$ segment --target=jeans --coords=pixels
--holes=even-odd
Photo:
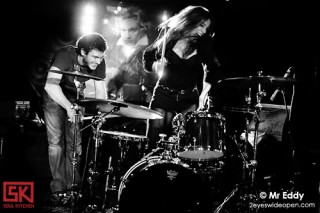
[[[75,184],[79,184],[81,179],[79,174],[80,162],[80,158],[82,150],[81,143],[81,132],[78,131],[79,127],[79,123],[75,124],[68,121],[68,116],[66,110],[53,100],[46,94],[44,96],[44,116],[46,127],[47,136],[48,142],[48,151],[49,163],[52,176],[52,180],[50,184],[51,190],[53,192],[64,191],[71,187],[73,183],[73,163],[75,166],[75,173],[74,171]],[[76,142],[74,139],[75,131],[77,131],[77,137]],[[75,161],[73,161],[74,151],[73,153],[75,143]]]

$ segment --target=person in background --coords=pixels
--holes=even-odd
[[[134,103],[141,104],[149,103],[152,93],[153,88],[158,77],[154,74],[145,73],[142,64],[142,54],[144,50],[150,43],[149,36],[147,33],[150,27],[150,24],[144,20],[144,14],[142,10],[135,6],[123,7],[115,18],[117,27],[119,31],[120,36],[115,45],[110,48],[107,52],[106,59],[107,69],[105,74],[109,77],[105,80],[108,93],[108,97],[111,99],[118,99]]]
[[[208,9],[202,6],[187,6],[178,13],[162,23],[157,27],[160,31],[159,35],[155,42],[144,51],[143,58],[144,71],[160,73],[158,80],[154,89],[152,99],[149,106],[151,109],[163,114],[163,119],[148,120],[147,134],[149,141],[149,150],[154,149],[159,138],[160,132],[170,136],[172,129],[172,120],[175,115],[179,113],[185,113],[189,111],[199,110],[204,108],[206,103],[207,97],[214,79],[214,75],[215,69],[220,65],[213,50],[213,34],[214,20]]]
[[[75,189],[79,184],[81,180],[79,172],[81,153],[82,153],[81,140],[81,132],[74,133],[79,129],[81,123],[76,119],[75,115],[79,110],[79,116],[83,115],[84,109],[78,106],[74,103],[76,99],[83,97],[83,91],[85,87],[85,83],[89,78],[76,76],[66,73],[59,73],[59,71],[68,71],[72,72],[77,71],[88,75],[97,77],[103,80],[95,80],[96,94],[97,98],[105,99],[107,96],[104,82],[105,74],[105,52],[107,48],[107,42],[101,34],[95,33],[90,33],[82,36],[76,41],[76,46],[69,45],[58,50],[54,57],[49,71],[47,77],[43,96],[44,102],[44,114],[48,143],[48,151],[49,163],[52,176],[52,180],[50,185],[52,193],[50,201],[57,205],[61,200],[61,195],[71,189]],[[76,153],[76,169],[74,174],[72,165],[74,162],[73,153],[75,147]],[[73,176],[77,185],[73,185]],[[75,140],[77,142],[74,147]]]

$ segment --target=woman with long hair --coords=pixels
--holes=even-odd
[[[207,96],[213,81],[213,74],[218,62],[213,50],[213,44],[214,20],[208,9],[202,6],[187,6],[178,13],[162,23],[157,27],[160,31],[158,38],[144,51],[143,58],[144,69],[148,72],[157,72],[160,76],[154,89],[152,98],[149,106],[150,108],[163,114],[163,119],[149,120],[149,124],[147,130],[147,134],[149,141],[149,150],[154,149],[159,138],[159,133],[170,135],[172,128],[171,124],[174,116],[179,113],[184,113],[198,109],[202,109],[205,107]]]

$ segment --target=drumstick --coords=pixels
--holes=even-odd
[[[162,48],[161,61],[164,62],[164,58],[166,46],[166,42],[167,30],[167,23],[164,27],[163,43]],[[164,14],[162,18],[164,22],[165,20],[166,22],[167,18],[166,11],[164,11]]]
[[[165,25],[164,34],[164,36],[162,48],[161,60],[160,58],[161,62],[164,62],[164,58],[166,46],[166,38],[167,28]]]

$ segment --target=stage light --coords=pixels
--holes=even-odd
[[[109,19],[108,18],[104,18],[103,20],[103,24],[106,24],[104,25],[109,24]]]
[[[124,54],[127,58],[130,57],[135,50],[135,48],[134,47],[125,45],[124,47],[123,45],[123,52]]]
[[[162,16],[162,21],[166,21],[168,18],[167,12],[165,9]]]
[[[81,18],[81,22],[80,29],[82,33],[89,33],[94,31],[95,27],[95,7],[93,5],[89,4],[88,4],[84,6],[83,11]]]

